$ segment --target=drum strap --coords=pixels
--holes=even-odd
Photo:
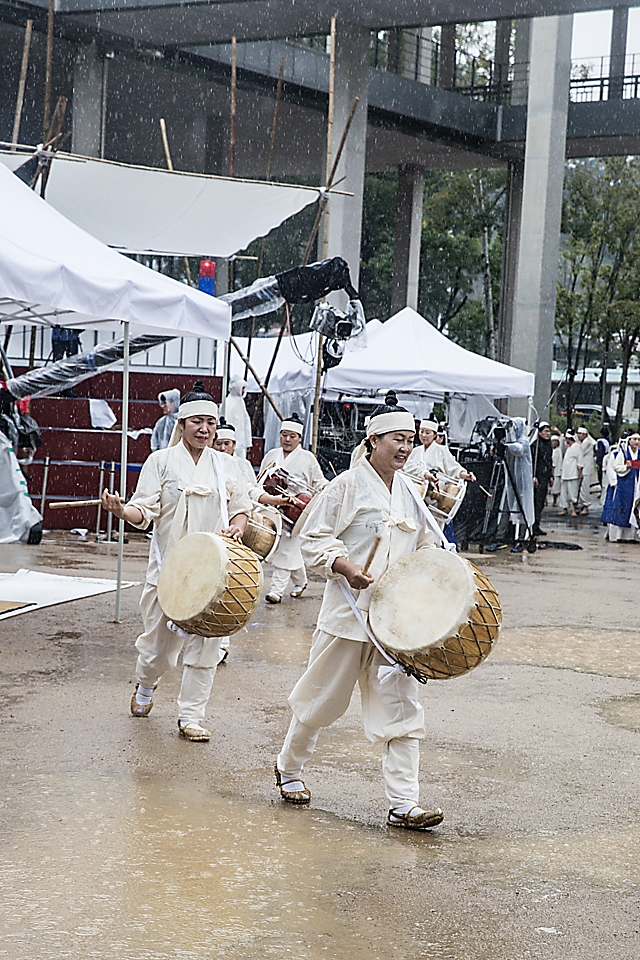
[[[390,656],[384,649],[370,629],[365,620],[360,609],[357,607],[355,599],[353,595],[341,579],[339,585],[354,614],[370,640],[379,652],[391,666],[380,665],[378,669],[378,679],[381,684],[386,682],[394,676],[411,676],[410,672],[401,664]]]
[[[447,540],[432,514],[420,497],[413,481],[399,470],[398,474],[407,487],[409,491],[426,520],[428,525],[440,541],[443,548],[452,552],[456,552],[456,545]]]
[[[212,450],[213,460],[216,472],[218,489],[220,502],[220,507],[222,523],[222,528],[226,530],[229,526],[229,517],[224,473],[220,455],[216,451]]]

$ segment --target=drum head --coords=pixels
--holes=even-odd
[[[158,581],[158,600],[163,613],[173,622],[186,621],[198,616],[212,603],[216,602],[224,592],[228,559],[225,543],[219,536],[209,533],[196,533],[183,538],[173,548],[163,562]]]
[[[414,653],[423,650],[455,634],[460,627],[467,622],[468,613],[474,602],[476,587],[471,566],[456,554],[442,549],[423,549],[399,560],[390,567],[375,586],[369,611],[371,629],[378,640],[393,653]]]

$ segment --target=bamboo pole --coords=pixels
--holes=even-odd
[[[278,119],[279,107],[282,92],[285,58],[283,55],[280,60],[279,74],[278,79],[272,124],[270,146],[268,158],[266,179],[268,183],[271,180]],[[264,237],[261,237],[259,243],[256,273],[256,279],[260,278],[263,269],[264,247]],[[247,348],[247,357],[250,358],[252,341],[254,336],[255,328],[255,317],[251,316]],[[245,366],[244,380],[246,380],[248,368]]]
[[[167,131],[166,122],[164,118],[160,118],[159,121],[162,139],[167,167],[170,172],[174,172],[174,167],[171,155]],[[189,261],[187,256],[184,256],[184,262],[187,281],[190,286],[193,286],[192,278],[191,274]]]
[[[33,24],[33,20],[29,19],[26,24],[23,51],[16,103],[12,136],[12,145],[11,150],[14,152],[19,141],[19,133],[24,100],[28,67],[30,48]]]
[[[246,365],[251,373],[263,394],[280,420],[284,420],[284,416],[279,409],[268,390],[260,381],[259,376],[249,360],[244,355],[239,345],[233,336],[230,337],[230,342],[234,347],[243,361]]]
[[[45,91],[43,121],[43,135],[46,137],[50,122],[52,83],[53,48],[54,32],[55,0],[49,0],[48,10],[47,33],[45,71]]]
[[[231,177],[235,176],[236,133],[237,88],[237,38],[233,35],[232,41],[231,80],[231,100],[230,123],[230,164],[229,168]]]

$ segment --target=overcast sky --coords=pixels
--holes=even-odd
[[[581,59],[604,56],[608,56],[610,39],[612,12],[608,11],[574,15],[573,44],[572,59]],[[640,7],[630,9],[627,48],[627,54],[640,54]]]

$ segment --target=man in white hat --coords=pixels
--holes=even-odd
[[[566,447],[562,465],[561,484],[560,510],[557,516],[566,516],[569,511],[572,517],[576,517],[580,486],[583,474],[583,461],[581,445],[577,442],[576,435],[570,430],[566,430],[565,435]]]
[[[384,787],[389,805],[388,825],[413,830],[431,829],[444,819],[441,809],[425,810],[419,804],[419,740],[424,737],[424,712],[418,698],[418,680],[392,670],[367,633],[367,620],[373,585],[395,561],[423,547],[433,547],[436,537],[426,525],[417,495],[411,493],[412,481],[401,473],[411,450],[415,429],[412,414],[397,405],[394,394],[388,394],[385,406],[376,408],[367,426],[367,435],[354,466],[333,480],[313,502],[301,536],[306,561],[328,579],[307,667],[288,700],[294,715],[274,769],[282,800],[294,804],[309,804],[312,795],[302,779],[305,765],[311,759],[321,728],[329,726],[347,711],[356,682],[360,688],[365,737],[372,743],[381,745]],[[362,569],[378,535],[380,539],[368,573]]]
[[[154,528],[146,577],[140,602],[144,631],[137,639],[136,687],[129,706],[134,717],[148,717],[153,705],[153,693],[162,676],[176,665],[182,649],[184,667],[181,687],[177,702],[179,735],[193,741],[209,741],[211,734],[204,726],[205,712],[220,656],[220,639],[183,634],[171,629],[158,601],[157,582],[163,561],[176,543],[189,534],[200,532],[221,533],[239,540],[244,532],[251,503],[232,458],[222,456],[211,448],[219,410],[210,395],[206,394],[201,381],[197,381],[193,391],[184,397],[178,411],[178,419],[169,447],[152,453],[143,465],[135,492],[126,506],[116,494],[104,491],[102,501],[104,508],[139,529],[146,530],[153,521]]]
[[[581,515],[588,515],[591,502],[591,497],[590,493],[595,471],[595,467],[594,452],[596,444],[595,440],[589,433],[586,427],[580,426],[577,431],[577,441],[580,445],[583,459],[583,473],[579,496],[579,511]]]
[[[319,493],[328,483],[315,456],[302,447],[303,425],[298,415],[294,413],[281,423],[280,446],[269,451],[263,459],[258,476],[258,482],[261,486],[274,470],[282,467],[294,482],[299,481],[313,494]],[[290,579],[293,583],[292,598],[300,598],[307,586],[306,571],[300,549],[299,535],[293,536],[283,530],[283,534],[272,558],[273,572],[269,589],[264,601],[270,604],[279,604]],[[258,494],[259,502],[276,506],[283,506],[288,502],[285,495],[279,496],[263,492]]]
[[[218,423],[215,437],[213,443],[213,448],[219,452],[224,453],[234,458],[234,462],[250,490],[256,485],[256,475],[252,465],[248,460],[243,457],[237,455],[237,446],[236,431],[234,425],[228,423],[224,417],[221,417]]]

